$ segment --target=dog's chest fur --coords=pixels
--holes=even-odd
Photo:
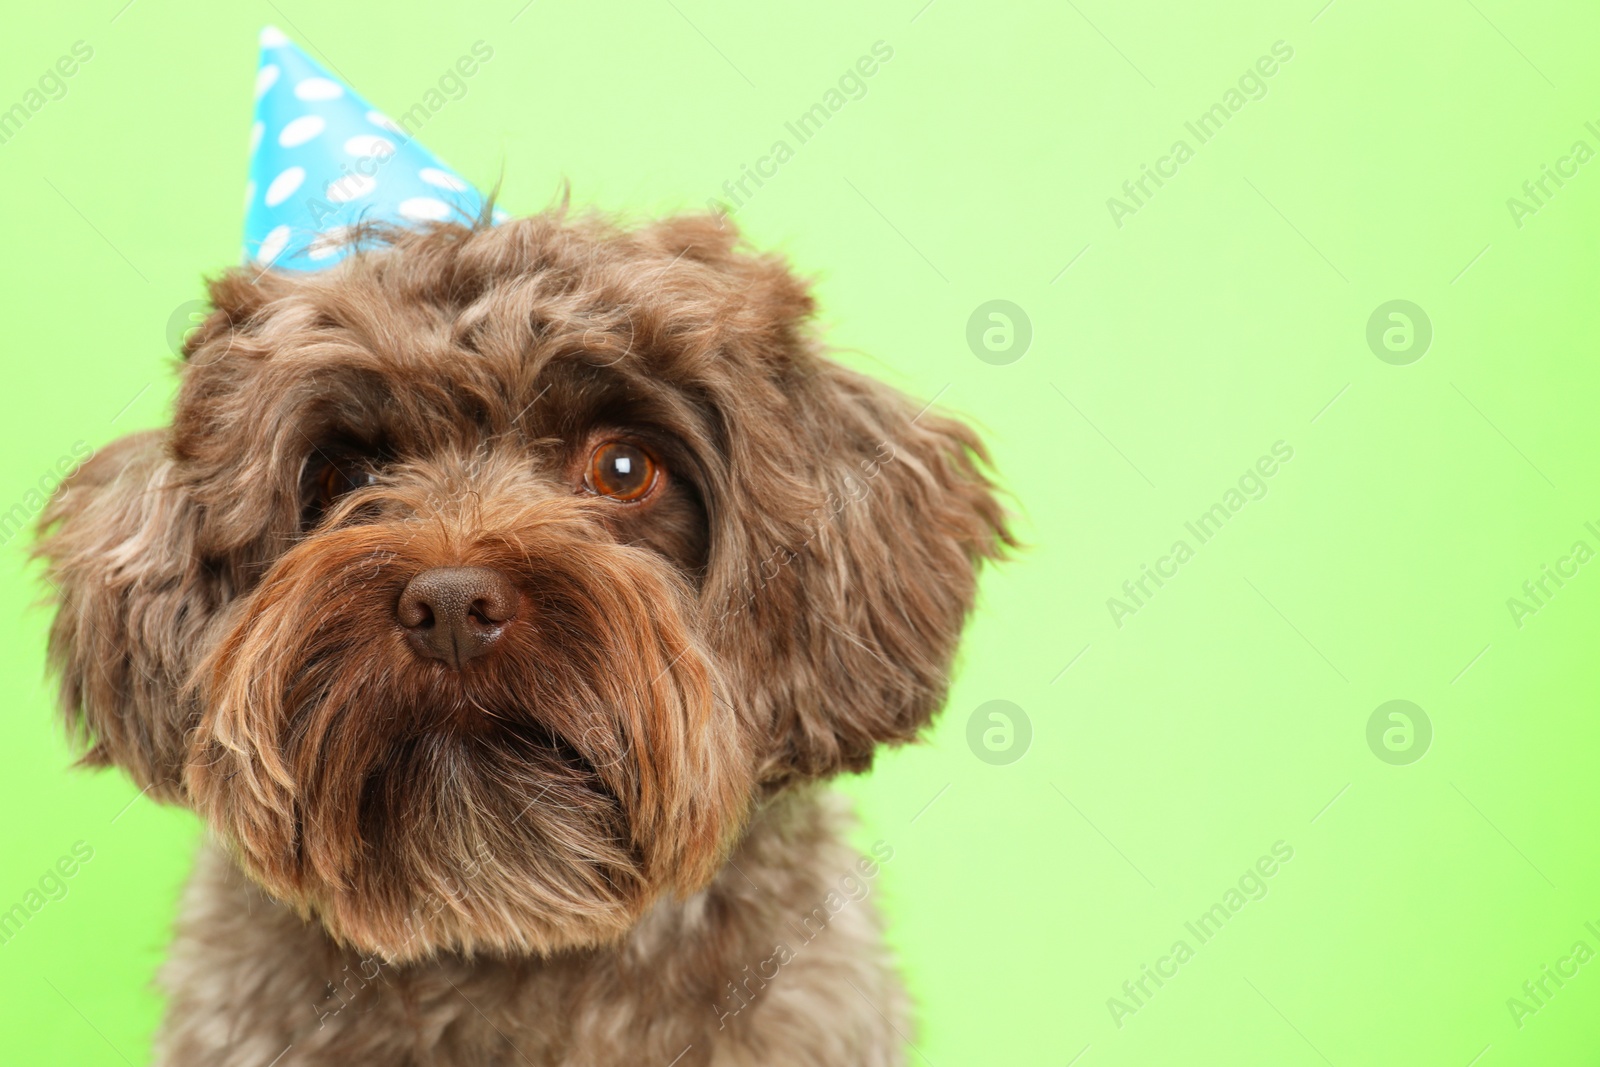
[[[166,1067],[356,1067],[431,1067],[669,1065],[677,1067],[814,1064],[897,1065],[910,1030],[907,1000],[881,941],[879,920],[869,895],[840,894],[842,880],[863,890],[862,858],[841,840],[846,818],[841,801],[825,793],[801,791],[770,801],[713,885],[686,901],[665,901],[649,913],[621,946],[539,960],[440,959],[395,967],[334,945],[315,923],[306,923],[248,883],[218,848],[207,845],[186,895],[177,938],[162,980],[171,1000],[156,1059]]]

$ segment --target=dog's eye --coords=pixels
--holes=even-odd
[[[377,476],[369,461],[351,457],[342,457],[323,462],[315,472],[312,484],[313,507],[319,511],[326,508],[341,497],[352,491],[372,485],[376,482]]]
[[[651,454],[636,445],[621,441],[611,441],[600,444],[592,453],[585,481],[588,488],[594,493],[624,502],[633,502],[643,499],[657,486],[660,474],[659,464]]]

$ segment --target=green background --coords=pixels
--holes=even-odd
[[[1592,561],[1519,627],[1506,602],[1600,525],[1594,342],[1600,161],[1589,162],[1519,227],[1506,201],[1600,125],[1600,18],[1591,5],[1492,0],[1178,3],[822,2],[778,7],[693,0],[212,4],[12,5],[0,41],[0,109],[81,38],[95,55],[0,151],[6,356],[0,510],[19,502],[60,457],[165,419],[173,387],[168,318],[237,255],[257,28],[274,22],[391,114],[411,106],[480,38],[495,56],[424,129],[426,144],[517,212],[539,210],[566,176],[578,201],[640,216],[703,205],[881,39],[895,55],[736,215],[751,237],[817,276],[823,324],[848,361],[984,425],[1031,548],[987,577],[946,712],[926,744],[886,755],[871,776],[842,783],[860,802],[863,841],[884,838],[896,852],[873,887],[921,1010],[912,1063],[951,1064],[1579,1064],[1600,1056],[1600,962],[1591,961],[1519,1026],[1506,1002],[1600,926],[1600,729],[1593,644],[1600,564]],[[160,1003],[150,988],[198,830],[192,817],[142,801],[120,775],[73,773],[41,669],[47,616],[19,536],[2,549],[0,612],[17,622],[0,655],[8,707],[0,763],[0,910],[19,900],[80,839],[95,856],[0,952],[0,1062],[144,1063]],[[1106,605],[1280,439],[1294,458],[1121,627]],[[1432,346],[1409,366],[1380,361],[1365,341],[1372,311],[1394,298],[1415,302],[1433,324]],[[1367,744],[1368,716],[1391,699],[1413,700],[1432,722],[1431,746],[1409,766],[1383,762]],[[992,298],[1023,308],[1034,336],[1023,358],[996,365],[968,347],[967,318]],[[1184,130],[1280,39],[1294,57],[1205,145]],[[997,766],[968,745],[968,716],[988,700],[1014,701],[1031,723],[1031,743]],[[1203,947],[1184,930],[1280,840],[1294,857]],[[1106,201],[1182,137],[1195,156],[1118,227]],[[1106,1002],[1183,937],[1196,955],[1119,1026]]]

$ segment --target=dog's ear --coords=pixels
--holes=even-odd
[[[57,608],[49,639],[49,659],[60,676],[62,709],[70,731],[85,750],[81,762],[91,766],[119,765],[155,798],[178,799],[189,717],[178,700],[212,610],[200,561],[195,558],[196,509],[185,508],[160,432],[148,431],[121,438],[93,454],[54,494],[38,520],[41,538],[33,554],[46,560],[45,580]]]
[[[247,331],[257,314],[270,303],[287,293],[291,283],[280,276],[247,267],[236,267],[208,280],[207,285],[212,310],[196,329],[189,333],[184,343],[182,355],[185,360],[192,360],[201,349],[208,349],[208,358],[217,358],[231,349],[231,344],[217,345],[217,340]]]
[[[638,239],[671,262],[687,262],[708,268],[701,277],[731,323],[752,335],[769,334],[774,351],[787,351],[796,341],[795,330],[814,311],[814,301],[805,282],[795,275],[781,255],[756,253],[740,248],[741,235],[735,223],[725,215],[705,214],[670,217],[646,227],[637,234]]]
[[[788,381],[792,412],[750,456],[762,487],[751,493],[758,507],[786,499],[810,498],[806,513],[755,559],[741,561],[747,575],[726,624],[756,638],[753,684],[764,700],[775,733],[765,777],[814,776],[867,768],[878,744],[910,740],[943,704],[957,640],[975,599],[977,569],[1015,543],[987,472],[988,457],[975,433],[964,424],[923,409],[898,391],[825,360],[809,359],[810,369]],[[807,491],[771,491],[799,475]],[[746,529],[772,529],[772,524],[750,513]]]
[[[659,255],[704,266],[702,285],[746,357],[766,373],[759,387],[749,383],[726,402],[729,479],[713,505],[713,562],[707,588],[713,635],[726,658],[743,668],[742,690],[772,733],[761,777],[771,781],[866,768],[879,744],[910,740],[943,703],[956,644],[975,597],[977,569],[1015,543],[989,477],[983,444],[967,426],[931,412],[895,390],[821,357],[803,327],[815,307],[807,286],[779,256],[742,250],[737,229],[725,215],[665,219],[640,233]]]

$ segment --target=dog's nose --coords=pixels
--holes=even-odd
[[[501,637],[506,623],[515,617],[518,601],[517,587],[500,571],[483,567],[441,567],[423,571],[409,581],[396,605],[396,615],[414,649],[423,656],[438,659],[456,669],[488,651]]]

